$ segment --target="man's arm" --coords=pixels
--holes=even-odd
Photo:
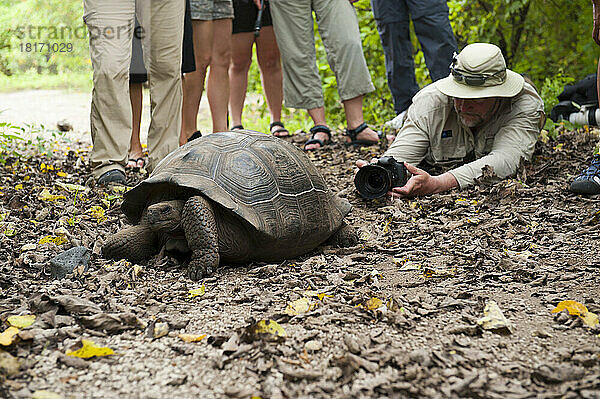
[[[503,178],[515,173],[519,165],[521,159],[530,160],[535,148],[535,144],[539,135],[539,125],[540,113],[532,111],[522,114],[508,120],[505,126],[501,127],[494,137],[494,141],[491,152],[485,156],[467,164],[463,165],[448,172],[456,178],[460,188],[464,188],[473,183],[475,178],[481,176],[483,167],[487,165],[493,167],[495,173],[498,177]]]
[[[413,110],[409,108],[409,114],[406,118],[403,125],[396,138],[384,155],[387,156],[393,156],[398,162],[406,162],[414,164],[419,164],[424,158],[430,146],[429,137],[424,127],[419,126],[419,124],[412,119],[410,115]]]

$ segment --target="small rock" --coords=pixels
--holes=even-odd
[[[153,332],[153,337],[156,339],[160,338],[167,335],[169,332],[169,327],[168,323],[163,322],[159,322],[154,325]]]
[[[482,332],[479,326],[473,325],[459,325],[446,330],[450,334],[464,334],[470,336],[474,336],[481,335]]]
[[[118,313],[112,314],[104,313],[100,313],[90,316],[84,316],[80,318],[81,323],[87,328],[110,333],[118,333],[123,331],[142,327],[142,322],[132,313],[124,312],[126,313]],[[155,331],[155,338],[158,338]],[[167,334],[168,332],[168,324],[167,326]]]
[[[73,130],[73,126],[72,125],[68,120],[64,119],[57,122],[57,129],[62,132],[67,132]]]
[[[573,356],[571,360],[575,363],[585,367],[592,367],[596,365],[599,361],[600,359],[595,355],[591,355],[577,354]]]
[[[37,390],[31,395],[31,399],[62,399],[64,398],[60,395],[54,392],[46,390]]]
[[[0,350],[0,375],[12,376],[18,374],[20,368],[20,364],[19,360],[8,353],[4,351]]]
[[[36,212],[35,217],[36,221],[42,221],[49,217],[50,212],[48,208],[44,207]]]
[[[60,315],[56,315],[54,318],[57,327],[71,326],[75,323],[74,318],[70,316]]]
[[[556,322],[560,324],[564,324],[570,321],[572,319],[571,318],[567,310],[564,310],[556,314],[555,318],[554,318]]]
[[[413,362],[418,364],[423,367],[429,367],[431,364],[431,359],[430,355],[428,351],[424,349],[417,349],[409,353],[409,359]]]
[[[79,369],[84,369],[88,368],[89,363],[83,359],[74,356],[70,356],[60,353],[57,360],[68,367],[71,367]]]
[[[305,343],[305,349],[308,351],[318,351],[322,349],[323,345],[321,341],[313,340],[311,340]]]
[[[171,329],[176,330],[180,330],[186,328],[190,321],[190,319],[188,318],[179,318],[181,319],[170,320],[169,323]]]
[[[572,366],[566,363],[563,363],[559,365],[542,365],[536,368],[532,374],[532,379],[538,382],[550,384],[557,384],[568,381],[580,380],[585,374],[584,368]]]
[[[533,336],[541,338],[551,338],[552,336],[551,334],[543,330],[534,330],[532,333]]]
[[[81,266],[84,272],[89,268],[90,253],[88,249],[84,247],[74,247],[58,255],[50,260],[51,266],[51,274],[53,279],[60,279],[64,278],[76,268]]]
[[[170,379],[166,384],[166,385],[173,386],[179,386],[184,384],[187,380],[187,375],[182,375],[178,376],[175,376]]]
[[[37,248],[37,244],[31,243],[27,244],[26,244],[21,247],[21,252],[24,252],[34,250]]]
[[[360,354],[364,348],[366,348],[370,343],[370,337],[365,336],[360,339],[359,338],[349,334],[345,334],[343,339],[348,349],[348,351],[354,354]]]

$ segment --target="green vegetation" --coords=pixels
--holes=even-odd
[[[19,126],[6,122],[0,122],[0,164],[5,164],[8,158],[12,157],[21,158],[28,158],[33,155],[41,155],[51,157],[53,152],[60,149],[61,144],[70,142],[65,132],[52,129],[48,129],[42,125],[31,125]]]
[[[528,73],[539,88],[548,110],[556,103],[556,94],[571,80],[581,78],[596,71],[599,48],[591,38],[592,15],[589,0],[449,0],[450,18],[461,49],[466,44],[478,41],[491,42],[501,47],[511,69],[521,73]],[[0,0],[0,90],[35,88],[65,88],[89,90],[91,86],[91,72],[86,31],[82,19],[82,3],[78,0]],[[385,75],[384,57],[369,0],[360,0],[355,4],[366,58],[376,90],[365,98],[365,119],[371,123],[380,124],[393,116],[393,109]],[[334,75],[329,68],[322,43],[317,33],[316,38],[317,54],[329,122],[336,127],[344,127],[343,111],[337,92]],[[414,53],[418,83],[422,86],[430,82],[428,73],[417,38],[413,33]],[[285,109],[285,119],[292,130],[299,128],[308,129],[312,124],[304,111]],[[60,52],[27,50],[27,43],[70,43],[69,51]],[[250,92],[262,92],[258,69],[255,62],[251,68],[249,88]],[[264,103],[257,109],[251,104],[246,112],[258,112],[257,127],[268,126],[268,115]]]

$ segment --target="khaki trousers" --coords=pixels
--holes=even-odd
[[[281,55],[285,104],[289,107],[309,109],[322,107],[324,103],[321,82],[317,67],[312,12],[315,12],[317,25],[325,47],[329,64],[336,77],[338,91],[342,102],[370,92],[374,89],[363,53],[356,12],[348,0],[270,0],[270,5],[274,28]]]
[[[170,152],[177,148],[181,125],[182,90],[181,81],[181,61],[185,0],[84,0],[84,20],[89,30],[90,44],[90,56],[93,69],[93,89],[90,120],[93,149],[89,160],[95,177],[113,169],[123,170],[127,160],[132,128],[132,114],[128,88],[134,18],[136,14],[141,27],[142,46],[144,54],[144,63],[148,72],[151,107],[151,121],[148,134],[149,165],[153,167]]]

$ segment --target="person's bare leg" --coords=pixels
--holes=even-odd
[[[213,34],[213,21],[192,20],[193,32],[194,54],[196,67],[196,71],[190,73],[186,73],[183,80],[182,129],[179,142],[181,146],[186,143],[188,138],[197,130],[197,116],[204,86],[207,68],[211,61]]]
[[[598,60],[597,79],[597,91],[599,102],[599,107],[600,105],[600,56]]]
[[[363,106],[363,96],[361,95],[345,101],[343,101],[344,109],[345,111],[348,129],[354,129],[364,122],[362,106]],[[358,140],[364,140],[371,141],[375,143],[378,142],[379,138],[378,134],[370,128],[368,127],[358,134],[356,138]],[[346,136],[346,141],[351,141],[351,139]]]
[[[267,102],[271,116],[271,122],[277,122],[281,121],[281,114],[283,98],[282,77],[282,71],[280,58],[280,54],[275,37],[273,26],[266,26],[261,29],[261,33],[256,42],[257,54],[258,62],[261,73],[262,82]],[[289,132],[281,132],[275,136],[287,136]],[[274,126],[271,133],[282,128]]]
[[[312,118],[314,125],[322,125],[327,126],[325,115],[325,111],[324,107],[320,107],[307,110],[308,114]],[[317,132],[312,138],[322,140],[325,144],[329,140],[329,136],[325,133],[321,132]],[[311,144],[304,146],[305,150],[318,149],[322,147],[316,143],[315,144]]]
[[[252,60],[252,48],[254,41],[254,32],[243,32],[232,35],[231,62],[229,69],[229,81],[230,89],[229,103],[232,126],[243,125],[242,120],[243,107],[245,102],[248,80],[248,73]]]
[[[209,74],[207,84],[207,92],[213,125],[213,132],[223,131],[227,131],[228,119],[227,113],[229,98],[229,82],[228,71],[230,63],[231,53],[232,19],[219,19],[213,21],[213,42]]]
[[[143,97],[143,83],[130,83],[129,86],[130,99],[132,110],[132,132],[130,142],[129,157],[126,168],[143,167],[145,162],[141,160],[135,161],[143,157],[143,151],[140,139],[140,130],[142,109]]]

